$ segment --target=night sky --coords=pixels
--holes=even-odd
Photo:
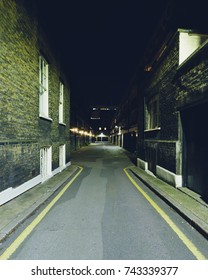
[[[52,44],[61,59],[64,68],[70,83],[72,104],[78,108],[83,112],[88,110],[90,105],[117,105],[127,93],[127,89],[143,54],[145,47],[154,31],[155,26],[159,21],[164,10],[164,6],[168,1],[156,1],[128,0],[124,1],[106,0],[89,1],[69,0],[60,0],[56,1],[46,0],[36,0],[39,7],[39,14],[41,23]]]

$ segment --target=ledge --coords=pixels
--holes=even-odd
[[[66,126],[66,124],[61,122],[59,122],[59,125],[64,126]]]
[[[161,129],[161,127],[159,127],[157,128],[144,130],[144,132],[149,132],[160,131]]]
[[[39,118],[50,122],[53,122],[53,119],[50,118],[45,116],[39,115]]]

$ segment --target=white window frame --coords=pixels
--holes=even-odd
[[[45,147],[41,149],[40,150],[40,173],[42,180],[43,181],[44,181],[50,177],[52,176],[52,147]]]
[[[49,80],[49,67],[47,61],[42,57],[44,56],[39,56],[39,116],[41,117],[48,118],[49,116],[49,88],[48,84]]]
[[[65,144],[60,146],[59,147],[59,164],[60,170],[64,169],[66,165],[66,146]]]
[[[60,83],[60,87],[59,96],[59,123],[63,124],[64,122],[64,85],[61,81]]]

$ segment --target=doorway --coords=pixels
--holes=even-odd
[[[181,112],[181,117],[183,133],[183,175],[184,185],[198,193],[203,197],[207,199],[208,197],[208,127],[207,123],[208,119],[208,102],[189,108]]]

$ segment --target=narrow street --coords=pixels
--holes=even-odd
[[[80,174],[49,212],[12,255],[11,259],[41,260],[46,259],[64,260],[68,259],[79,260],[107,260],[112,259],[121,260],[126,259],[139,260],[189,260],[196,258],[189,249],[166,222],[140,193],[125,174],[124,168],[133,164],[123,149],[109,144],[93,144],[72,154],[72,164],[84,167]],[[166,204],[146,187],[138,178],[134,177],[135,181],[147,194],[168,216],[205,257],[208,258],[208,241],[202,236]],[[12,236],[13,241],[20,233],[19,231]],[[30,221],[21,227],[27,227]]]

